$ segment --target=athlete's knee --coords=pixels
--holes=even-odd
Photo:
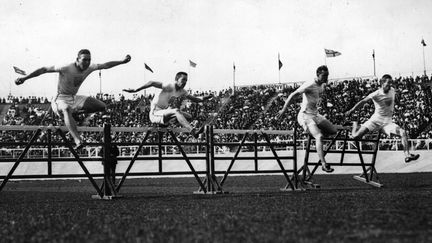
[[[72,112],[72,111],[71,107],[62,107],[58,109],[59,113],[62,114],[64,115],[62,116],[67,116],[65,115],[73,113]]]
[[[174,114],[178,117],[179,116],[183,116],[182,111],[181,113],[180,109],[176,108],[173,109]]]
[[[407,134],[405,130],[401,128],[397,128],[396,130],[397,134],[398,135],[402,137],[403,138],[407,138]]]
[[[328,129],[327,133],[330,135],[335,135],[337,132],[337,128],[333,126],[332,126]]]
[[[322,141],[324,136],[322,135],[324,134],[319,133],[318,134],[314,134],[313,137],[316,139],[314,140],[321,141]]]

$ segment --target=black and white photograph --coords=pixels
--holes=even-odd
[[[361,242],[432,242],[432,0],[125,0],[121,1],[83,0],[5,0],[0,3],[0,242]]]

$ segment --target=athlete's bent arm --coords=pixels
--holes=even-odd
[[[210,99],[214,97],[213,96],[212,94],[205,96],[201,97],[197,97],[193,95],[189,94],[185,97],[192,101],[197,103],[205,101]]]
[[[360,101],[352,108],[345,113],[346,116],[348,116],[354,111],[358,108],[361,107],[371,99],[370,97],[366,97]]]
[[[50,66],[52,67],[42,67],[25,76],[18,78],[15,81],[16,85],[19,85],[23,83],[28,79],[30,79],[36,77],[45,73],[56,72],[57,72],[54,68],[54,66]]]
[[[287,108],[294,98],[302,93],[297,90],[295,91],[289,95],[283,107],[279,112],[278,117],[279,118],[283,115]]]
[[[161,83],[163,82],[153,81],[148,81],[147,83],[140,87],[136,89],[124,89],[122,90],[129,93],[133,93],[138,92],[144,89],[146,89],[150,87],[154,87],[157,88],[162,89],[163,84]]]
[[[98,69],[108,69],[116,66],[121,64],[125,64],[129,62],[131,60],[131,56],[130,55],[126,55],[126,56],[123,60],[119,61],[112,61],[101,64],[98,65]]]

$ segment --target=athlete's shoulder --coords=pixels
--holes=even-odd
[[[62,72],[71,70],[75,67],[75,63],[68,63],[66,64],[58,64],[53,66],[55,71],[57,71]]]
[[[372,92],[367,96],[369,97],[374,97],[381,94],[382,92],[381,88],[378,89]]]
[[[299,90],[305,90],[309,88],[317,86],[316,82],[314,81],[307,81],[305,82],[301,85],[300,86],[298,89]]]
[[[162,90],[164,90],[166,92],[170,92],[174,90],[175,88],[174,84],[172,83],[166,83],[162,82]]]

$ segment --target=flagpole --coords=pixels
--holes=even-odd
[[[103,99],[102,92],[102,87],[101,74],[101,70],[99,70],[99,91],[100,99],[102,100]]]
[[[235,69],[235,64],[233,61],[233,94],[235,94],[235,75],[236,67]]]
[[[375,52],[373,48],[373,56],[372,54],[373,60],[374,73],[374,77],[376,77],[376,69],[375,56]]]
[[[427,76],[426,72],[425,59],[425,54],[424,49],[425,45],[423,44],[422,44],[423,53],[423,57],[424,71],[424,75]],[[422,38],[423,42],[424,43],[424,39],[423,40]]]
[[[143,69],[144,73],[144,83],[146,83],[146,74],[145,76],[146,70],[145,65],[146,65],[144,61],[144,71]],[[146,89],[144,89],[143,92],[144,98],[146,95]]]
[[[188,74],[189,76],[188,81],[192,80],[191,79],[191,75],[192,77],[191,73],[190,69],[191,70],[190,60],[189,62],[188,69]],[[188,86],[189,92],[191,92],[190,83],[191,82],[188,82]]]
[[[280,62],[281,64],[280,59],[280,54],[278,51],[278,74],[279,78],[278,76],[279,85],[281,83],[280,78],[280,68],[281,70]]]
[[[327,65],[326,61],[327,57],[326,51],[325,51],[324,52],[324,62],[326,67]],[[324,47],[324,51],[325,49]]]

